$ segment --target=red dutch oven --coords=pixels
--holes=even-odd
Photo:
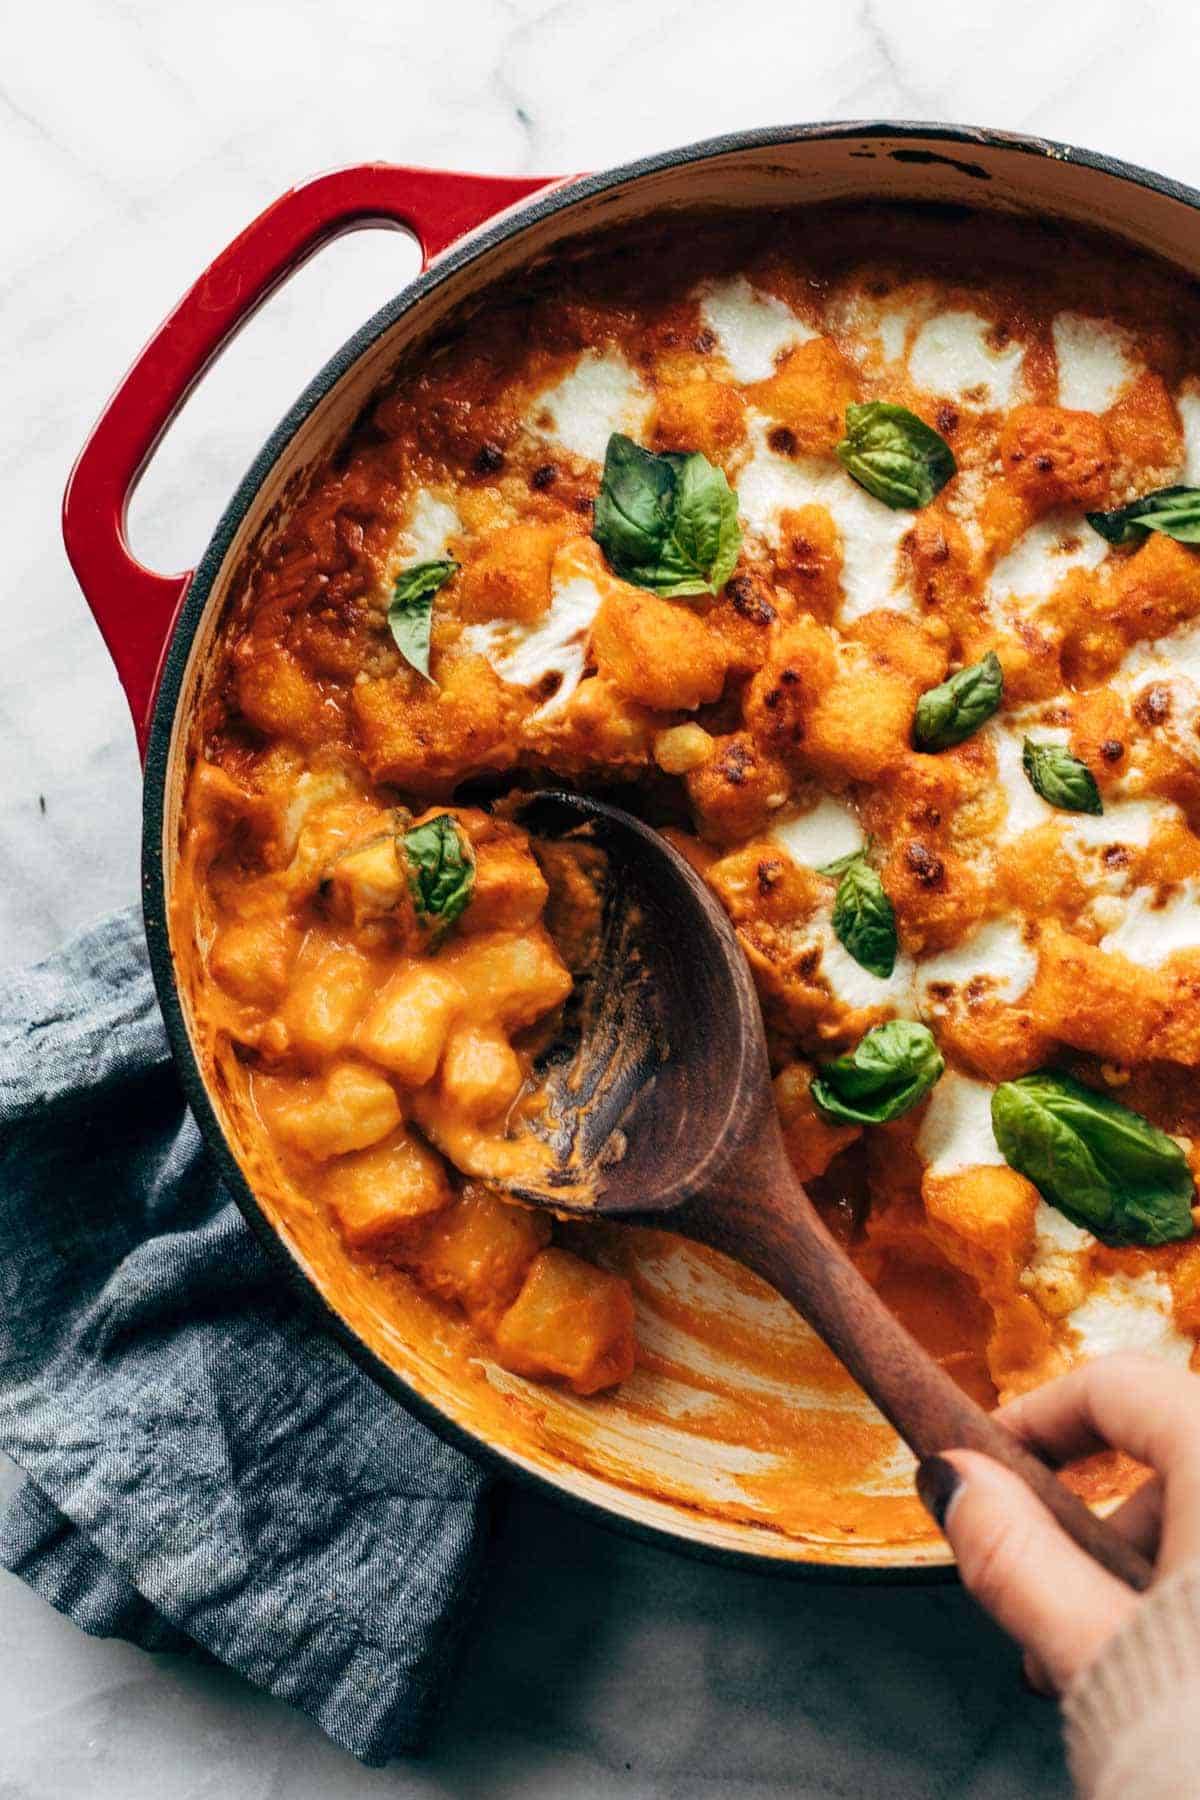
[[[300,1233],[247,1171],[253,1161],[226,1100],[206,1077],[172,954],[168,924],[190,712],[239,565],[344,436],[399,357],[497,278],[551,257],[566,240],[690,206],[774,207],[853,200],[941,203],[1101,227],[1200,276],[1200,194],[1147,171],[1063,145],[986,130],[874,121],[764,129],[703,142],[596,175],[569,179],[496,178],[372,163],[320,176],[286,193],[247,227],[197,281],[146,346],[104,410],[71,475],[63,510],[66,550],[125,687],[145,765],[143,877],[146,932],[159,997],[186,1094],[234,1197],[286,1276],[324,1306],[329,1324],[374,1379],[447,1436],[608,1522],[697,1554],[836,1578],[924,1579],[946,1572],[945,1546],[916,1521],[909,1466],[891,1448],[834,1479],[811,1450],[839,1428],[825,1389],[807,1389],[800,1378],[771,1400],[795,1408],[795,1451],[790,1461],[705,1430],[702,1401],[715,1353],[698,1338],[674,1353],[695,1363],[696,1381],[585,1402],[524,1383],[467,1355],[449,1370],[417,1319],[399,1331],[364,1273],[354,1271],[333,1242]],[[279,284],[331,238],[371,225],[408,230],[422,248],[421,274],[359,330],[307,387],[251,464],[194,572],[163,576],[138,563],[124,530],[130,494],[166,429],[207,367]],[[785,1344],[794,1333],[799,1367],[811,1349],[798,1322],[770,1294],[733,1283],[711,1301]],[[660,1280],[701,1296],[717,1277],[683,1250]],[[853,1392],[839,1404],[852,1433],[873,1417]],[[653,1328],[673,1317],[666,1297]]]

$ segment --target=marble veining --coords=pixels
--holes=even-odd
[[[120,371],[202,265],[274,194],[309,172],[368,157],[525,174],[585,169],[749,124],[876,115],[993,123],[1101,148],[1189,181],[1200,180],[1192,119],[1198,54],[1183,0],[983,0],[954,10],[928,0],[863,0],[845,7],[757,0],[735,12],[717,0],[655,6],[640,0],[352,0],[339,7],[301,0],[60,0],[8,11],[0,79],[0,153],[5,197],[0,292],[4,352],[0,471],[7,525],[0,674],[0,958],[14,963],[51,949],[76,923],[137,896],[138,766],[121,694],[62,554],[56,516],[69,463]],[[13,1800],[149,1799],[339,1800],[379,1793],[405,1800],[607,1800],[608,1795],[740,1800],[869,1794],[973,1800],[1065,1793],[1052,1709],[1020,1692],[1013,1654],[955,1590],[825,1589],[709,1568],[629,1543],[517,1495],[509,1506],[472,1644],[436,1750],[422,1762],[367,1774],[324,1743],[312,1727],[216,1668],[88,1640],[9,1579],[0,1583],[0,1791]],[[393,234],[368,233],[328,251],[272,302],[203,385],[149,472],[131,510],[133,544],[156,567],[188,566],[257,445],[312,370],[413,268],[412,248]]]

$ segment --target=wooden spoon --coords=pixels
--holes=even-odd
[[[816,1330],[919,1457],[959,1447],[982,1451],[1022,1477],[1070,1534],[1098,1563],[1139,1591],[1149,1585],[1152,1570],[1140,1554],[1061,1483],[1048,1467],[963,1392],[893,1316],[827,1230],[791,1168],[774,1106],[762,1019],[749,968],[727,916],[691,867],[660,835],[625,811],[590,798],[558,791],[536,794],[521,808],[520,823],[540,838],[579,837],[601,849],[607,868],[602,940],[595,968],[583,985],[573,1039],[550,1053],[545,1066],[547,1175],[508,1183],[514,1195],[559,1214],[586,1214],[668,1229],[727,1253],[768,1281]]]

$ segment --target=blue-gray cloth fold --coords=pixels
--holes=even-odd
[[[0,1527],[0,1561],[86,1630],[165,1650],[197,1644],[257,1684],[309,1713],[332,1738],[369,1763],[419,1746],[442,1691],[476,1580],[487,1486],[483,1472],[388,1398],[356,1367],[264,1255],[210,1163],[173,1071],[136,913],[111,916],[35,968],[0,974],[0,1444],[27,1476]]]

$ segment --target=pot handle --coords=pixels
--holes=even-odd
[[[132,712],[140,754],[144,757],[162,661],[192,571],[167,576],[148,569],[133,556],[125,534],[129,497],[162,436],[205,370],[276,288],[325,243],[352,230],[374,225],[408,230],[420,244],[424,267],[461,235],[550,183],[546,178],[489,177],[376,163],[354,166],[319,176],[284,194],[255,219],[212,263],[149,341],[102,412],[73,469],[64,498],[63,531],[68,557],[115,663]]]

